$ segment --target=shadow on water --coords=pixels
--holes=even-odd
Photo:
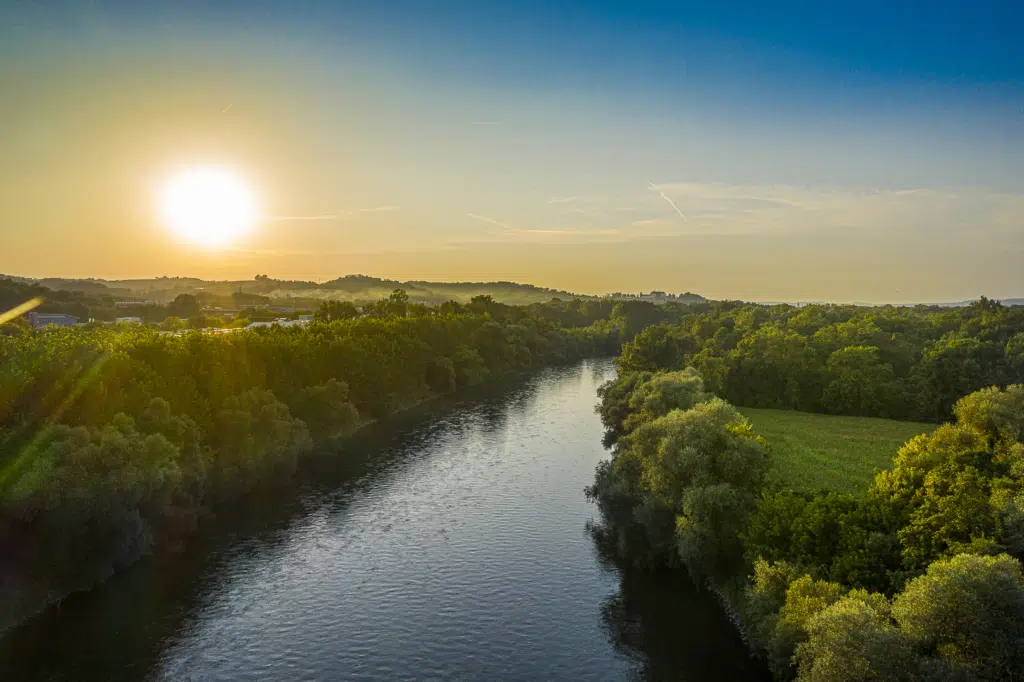
[[[682,569],[640,568],[623,559],[598,525],[588,524],[587,531],[601,564],[619,576],[619,590],[604,600],[600,608],[601,622],[613,646],[635,664],[631,679],[649,682],[686,682],[727,679],[742,682],[771,682],[771,674],[764,662],[751,656],[749,650],[713,593],[696,585]]]

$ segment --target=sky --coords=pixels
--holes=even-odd
[[[1024,296],[1024,7],[1016,0],[959,2],[567,2],[343,1],[241,2],[13,2],[0,3],[0,270],[14,275],[121,278],[180,275],[217,279],[279,278],[323,281],[347,274],[447,281],[513,280],[578,292],[692,291],[715,298],[897,302]],[[217,249],[185,243],[161,221],[160,194],[183,167],[227,168],[250,187],[260,217],[247,235]]]

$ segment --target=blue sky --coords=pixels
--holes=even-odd
[[[684,3],[680,2],[335,2],[17,3],[0,11],[0,56],[9,67],[0,78],[10,96],[0,107],[10,159],[0,229],[11,233],[0,270],[22,274],[125,276],[180,273],[232,278],[259,272],[321,280],[350,272],[445,279],[511,278],[584,291],[689,289],[715,296],[782,299],[895,300],[1024,295],[1024,160],[1024,7],[1014,2],[867,2]],[[175,243],[153,220],[149,190],[175,164],[218,163],[240,169],[257,190],[266,218],[252,237],[229,253],[197,253]],[[125,252],[89,252],[98,237],[113,237]],[[62,234],[77,247],[58,257],[44,247]],[[68,190],[57,206],[47,188],[54,177]]]

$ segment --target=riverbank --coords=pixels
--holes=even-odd
[[[113,569],[67,585],[59,589],[36,591],[24,587],[33,585],[35,567],[28,565],[18,566],[11,552],[5,555],[8,567],[0,566],[0,636],[74,594],[94,589],[142,559],[154,555],[165,555],[184,551],[191,538],[218,515],[226,507],[236,507],[247,498],[260,495],[264,491],[258,487],[240,492],[233,488],[211,489],[201,508],[196,509],[197,520],[188,531],[164,537],[149,547],[138,546],[131,554],[122,557]],[[392,406],[392,412],[377,418],[363,416],[340,431],[326,436],[313,443],[313,448],[301,455],[297,464],[307,463],[329,452],[331,457],[336,457],[346,444],[369,428],[413,414],[457,404],[467,397],[483,395],[523,381],[542,369],[533,368],[527,371],[513,371],[500,375],[491,374],[479,384],[459,388],[448,394],[422,395]],[[257,486],[281,484],[281,479],[276,474],[264,478]]]

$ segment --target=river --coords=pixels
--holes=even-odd
[[[325,680],[765,680],[768,673],[752,660],[712,596],[679,577],[624,570],[598,551],[585,526],[596,510],[582,495],[597,463],[609,454],[600,446],[602,429],[594,410],[597,386],[615,374],[610,361],[600,360],[544,371],[518,384],[478,392],[368,428],[333,452],[319,454],[306,463],[296,480],[252,496],[242,506],[222,511],[182,553],[141,562],[91,591],[74,595],[0,640],[0,680],[318,681]]]

